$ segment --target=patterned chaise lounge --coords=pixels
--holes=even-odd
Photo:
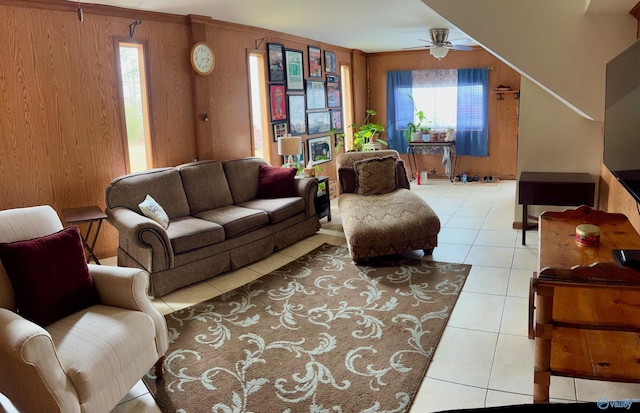
[[[432,255],[433,250],[437,245],[437,238],[440,228],[440,222],[437,215],[421,197],[411,191],[403,163],[395,149],[370,152],[347,152],[337,156],[336,163],[341,192],[338,201],[344,231],[352,258],[356,262],[361,262],[367,258],[401,253],[421,249],[428,255]]]

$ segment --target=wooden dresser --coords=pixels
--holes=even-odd
[[[607,213],[584,206],[577,209],[560,212],[545,212],[540,216],[538,270],[532,279],[530,301],[530,338],[535,337],[534,386],[534,403],[548,403],[550,375],[600,380],[628,382],[640,382],[640,272],[618,266],[612,256],[612,249],[640,249],[640,237],[624,215]],[[577,225],[586,223],[600,226],[600,242],[598,247],[584,247],[575,243],[575,230]],[[533,300],[535,299],[535,328],[533,324]]]

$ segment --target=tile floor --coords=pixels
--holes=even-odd
[[[496,185],[454,185],[445,180],[430,179],[426,184],[411,188],[426,200],[440,217],[442,229],[439,235],[439,245],[433,253],[433,260],[472,264],[471,271],[445,330],[412,408],[411,412],[431,412],[451,409],[487,407],[532,402],[534,342],[527,338],[528,285],[537,258],[537,235],[534,231],[527,238],[527,246],[521,246],[521,233],[513,228],[516,181],[501,181]],[[213,297],[260,277],[324,243],[345,245],[338,209],[334,203],[330,224],[324,219],[319,233],[248,267],[172,293],[154,302],[160,311],[165,314]],[[576,379],[553,377],[551,387],[552,402],[595,401],[602,397],[614,400],[640,397],[640,385],[634,384],[600,382]],[[111,413],[159,412],[158,406],[140,381]],[[105,261],[115,265],[114,258]]]

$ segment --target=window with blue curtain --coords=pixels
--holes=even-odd
[[[415,115],[417,111],[423,111],[427,116],[433,129],[438,130],[454,129],[456,133],[456,151],[457,155],[488,156],[488,69],[467,69],[407,71],[387,72],[387,136],[390,148],[406,154],[408,146],[405,131],[409,122],[416,122]]]

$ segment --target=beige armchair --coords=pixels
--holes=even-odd
[[[89,271],[98,292],[100,303],[42,327],[22,317],[17,313],[13,288],[4,268],[0,263],[0,391],[22,412],[88,412],[95,413],[111,411],[135,384],[155,365],[157,374],[161,376],[163,356],[168,347],[166,322],[147,296],[148,274],[138,269],[95,265],[89,264]],[[64,228],[55,212],[49,205],[0,211],[0,242],[5,243],[36,238],[52,234]]]

